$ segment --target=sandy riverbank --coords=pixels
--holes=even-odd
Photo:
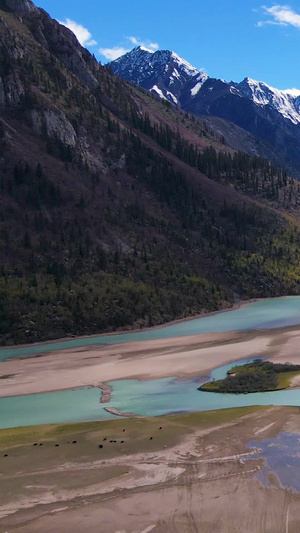
[[[0,397],[46,392],[91,386],[99,387],[99,385],[109,381],[132,378],[149,379],[172,376],[182,379],[196,375],[206,375],[214,368],[238,359],[255,356],[265,356],[277,361],[300,362],[300,354],[297,348],[300,340],[300,327],[264,332],[233,332],[197,335],[188,337],[131,342],[117,345],[95,346],[65,350],[48,354],[41,357],[26,359],[9,359],[0,365]]]

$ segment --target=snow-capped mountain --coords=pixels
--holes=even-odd
[[[139,85],[155,93],[159,96],[177,105],[180,101],[181,92],[185,88],[186,84],[191,82],[191,89],[192,94],[196,94],[208,77],[205,73],[197,69],[173,52],[168,50],[161,50],[154,52],[140,46],[108,64],[115,74]]]
[[[263,82],[256,81],[250,78],[245,78],[240,84],[234,84],[237,89],[259,106],[270,106],[281,114],[285,118],[290,120],[295,124],[300,123],[300,90],[295,89],[279,90],[270,86]]]
[[[173,52],[168,50],[163,50],[152,52],[142,47],[138,47],[109,64],[114,73],[153,92],[189,113],[208,116],[210,121],[217,117],[226,122],[227,140],[228,144],[234,144],[232,139],[237,137],[235,133],[229,133],[230,127],[238,127],[244,129],[244,139],[249,132],[257,142],[257,146],[261,146],[261,141],[266,149],[276,155],[273,160],[287,169],[299,179],[300,165],[300,90],[295,89],[285,90],[279,90],[270,86],[263,82],[247,78],[237,83],[208,77],[205,73],[197,69]]]
[[[192,99],[196,97],[203,88],[202,92],[213,91],[215,87],[203,87],[207,81],[214,81],[203,72],[197,69],[173,52],[168,50],[161,50],[154,52],[140,46],[108,64],[114,73],[149,90],[183,108],[190,105]],[[228,92],[249,98],[252,102],[261,107],[269,106],[285,118],[296,124],[300,124],[300,90],[295,89],[287,90],[279,90],[270,86],[263,82],[257,81],[247,77],[241,83],[220,81],[223,93],[226,84]]]

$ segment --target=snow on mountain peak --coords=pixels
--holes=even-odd
[[[152,49],[146,47],[142,45],[141,45],[137,48],[141,50],[141,51],[145,51],[151,53],[152,53],[156,52]]]
[[[293,89],[287,89],[282,91],[282,93],[289,95],[293,98],[298,98],[300,95],[300,90],[295,88],[291,88]]]
[[[132,71],[137,66],[147,74],[147,77],[151,73],[157,73],[161,74],[162,71],[169,72],[170,70],[170,66],[172,66],[174,71],[177,70],[178,79],[183,74],[191,77],[201,72],[175,53],[168,50],[161,50],[153,51],[144,46],[138,46],[116,60],[110,63],[114,71],[130,69]]]
[[[270,86],[263,82],[257,81],[250,78],[246,78],[240,83],[235,85],[242,93],[253,101],[256,105],[265,106],[269,105],[274,109],[275,109],[285,118],[290,120],[295,124],[300,123],[300,107],[296,101],[300,95],[300,91],[296,89],[286,90],[280,90]]]
[[[174,52],[171,52],[171,56],[173,60],[179,64],[186,72],[188,75],[193,76],[199,73],[200,71],[194,67],[189,63]]]
[[[194,87],[192,87],[190,92],[192,97],[196,96],[202,87],[205,82],[208,78],[208,75],[204,72],[200,72],[195,79],[195,83]]]
[[[194,79],[194,86],[191,87],[192,94],[196,94],[208,77],[207,75],[187,62],[174,52],[169,50],[149,50],[143,46],[139,46],[116,60],[109,64],[114,73],[127,79],[157,94],[161,97],[168,100],[174,104],[177,104],[180,98],[181,92],[186,83],[190,83]]]
[[[160,50],[154,51],[144,46],[139,46],[109,64],[114,73],[151,91],[174,104],[180,105],[190,99],[199,98],[202,87],[209,78],[207,74],[193,66],[174,52],[169,50]],[[300,90],[294,89],[279,90],[263,82],[247,77],[241,83],[225,82],[229,87],[229,92],[236,96],[249,98],[255,104],[260,107],[270,107],[284,118],[295,124],[300,124]]]

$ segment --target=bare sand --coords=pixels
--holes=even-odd
[[[97,346],[64,350],[27,359],[11,358],[0,364],[0,397],[21,395],[93,386],[98,387],[109,381],[132,378],[147,379],[175,376],[182,379],[196,375],[200,377],[209,373],[211,369],[242,358],[257,356],[264,356],[276,362],[300,362],[300,352],[297,347],[300,341],[300,327],[262,332],[235,332],[207,334],[175,338],[133,342],[115,345]]]
[[[0,431],[0,460],[1,468],[0,499],[0,532],[33,533],[80,533],[84,531],[110,533],[230,533],[234,532],[253,533],[298,533],[300,529],[299,494],[282,487],[276,475],[270,471],[268,487],[262,485],[255,476],[265,467],[264,459],[246,446],[249,441],[274,437],[281,431],[300,433],[300,416],[298,408],[269,407],[261,409],[253,408],[220,411],[151,419],[132,419],[48,428],[35,428],[32,436],[26,428]],[[42,438],[43,446],[32,446]],[[76,436],[76,445],[71,443]]]
[[[0,365],[1,376],[11,376],[1,380],[0,396],[11,396],[91,386],[98,386],[108,381],[129,378],[152,379],[170,376],[187,377],[195,374],[199,375],[206,374],[210,369],[229,361],[266,352],[271,341],[271,336],[255,336],[251,334],[237,333],[222,333],[195,336],[126,343],[119,345],[100,346],[65,350],[27,359],[8,359]]]

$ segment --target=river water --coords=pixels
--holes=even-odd
[[[10,357],[35,355],[67,349],[97,345],[117,344],[127,342],[148,340],[212,333],[234,331],[271,329],[292,326],[300,324],[300,297],[287,297],[283,298],[267,299],[247,304],[238,309],[214,314],[208,316],[175,323],[164,327],[145,330],[138,332],[96,336],[65,341],[42,344],[25,347],[4,349],[0,349],[0,362]]]
[[[263,469],[255,475],[264,486],[271,487],[269,477],[269,473],[275,473],[278,477],[281,486],[295,491],[300,492],[300,458],[299,451],[300,437],[299,433],[283,433],[278,434],[275,438],[270,438],[262,440],[249,442],[248,447],[252,449],[256,448],[259,452],[255,455],[255,459],[262,457],[265,459]]]
[[[173,413],[210,410],[251,405],[288,405],[300,406],[300,389],[242,395],[208,393],[196,390],[199,385],[197,378],[181,381],[173,377],[147,381],[131,380],[122,380],[109,383],[112,388],[111,400],[107,407],[113,407],[121,411],[146,416],[155,416]],[[291,297],[260,301],[246,305],[239,309],[178,323],[161,328],[132,333],[79,339],[30,347],[0,350],[0,361],[12,357],[38,354],[75,347],[136,341],[199,334],[203,333],[277,328],[300,324],[300,297]],[[92,388],[15,397],[0,398],[0,428],[41,424],[110,419],[115,417],[106,412],[103,404],[99,403],[101,390]],[[211,378],[219,379],[225,376],[228,369],[237,364],[236,362],[216,369],[211,373]]]

